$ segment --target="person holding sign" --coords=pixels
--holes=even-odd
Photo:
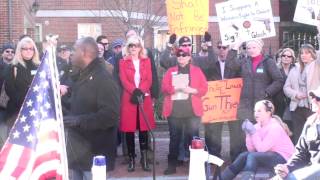
[[[177,50],[176,56],[178,65],[170,68],[168,70],[165,74],[162,81],[162,91],[164,95],[163,112],[163,116],[168,119],[170,137],[168,161],[168,168],[164,172],[165,175],[173,174],[176,173],[176,169],[179,151],[179,146],[182,135],[182,130],[184,125],[185,134],[188,138],[199,135],[199,131],[200,119],[203,113],[203,110],[201,97],[206,94],[208,87],[206,79],[200,68],[197,67],[191,64],[191,52],[189,48],[182,48],[182,47]],[[191,143],[191,139],[188,139],[188,146]]]
[[[295,150],[296,150],[294,154],[286,164],[280,164],[274,167],[277,177],[281,177],[280,179],[292,180],[303,179],[308,179],[312,180],[319,179],[320,175],[320,85],[317,89],[310,92],[309,95],[312,99],[312,105],[316,107],[316,112],[308,118],[305,124],[301,135],[296,145]]]
[[[241,179],[245,180],[249,180],[254,179],[255,173],[258,167],[262,167],[269,168],[271,171],[275,165],[281,163],[285,163],[292,155],[294,151],[294,146],[289,137],[290,131],[285,123],[282,122],[281,118],[273,114],[275,109],[271,101],[265,100],[256,102],[254,109],[254,115],[257,122],[255,125],[249,120],[245,120],[242,125],[242,129],[246,135],[246,144],[248,151],[241,153],[231,165],[224,170],[221,176],[221,180],[232,180],[239,173],[243,171]],[[277,139],[281,139],[281,141],[274,141]]]
[[[208,49],[207,48],[208,55],[206,56],[192,56],[192,64],[197,66],[201,68],[201,70],[205,73],[209,68],[212,64],[213,62],[217,61],[217,57],[213,49],[211,40],[211,36],[207,31],[204,36],[204,40],[206,45]],[[169,68],[177,65],[177,57],[175,56],[170,56],[171,49],[176,41],[177,37],[176,34],[171,34],[168,42],[167,47],[161,54],[160,59],[160,64],[163,68],[167,69]],[[185,48],[192,52],[192,47],[191,40],[188,36],[183,36],[178,40],[179,48]],[[207,80],[209,80],[207,74],[206,76]]]
[[[274,60],[271,58],[262,54],[262,49],[264,44],[262,40],[257,39],[255,40],[251,40],[246,42],[246,48],[248,57],[239,59],[235,64],[237,68],[239,68],[241,72],[241,76],[243,79],[243,85],[240,99],[240,103],[237,114],[239,120],[253,119],[253,108],[255,103],[263,99],[270,99],[282,89],[284,83],[284,79]]]

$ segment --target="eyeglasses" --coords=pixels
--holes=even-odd
[[[24,51],[34,51],[34,50],[33,46],[32,48],[20,48]]]
[[[186,57],[191,55],[187,53],[180,53],[176,55],[178,56],[176,57]]]
[[[193,45],[191,44],[183,44],[180,46],[185,47],[191,47]]]
[[[223,46],[217,46],[218,49],[222,49],[225,50],[229,47]]]
[[[141,45],[139,44],[129,44],[128,46],[129,48],[133,48],[134,46],[134,48],[141,47]]]
[[[293,58],[292,57],[294,56],[288,55],[283,55],[285,54],[281,55],[281,57]]]
[[[14,54],[15,52],[12,50],[7,50],[3,52],[8,53]]]

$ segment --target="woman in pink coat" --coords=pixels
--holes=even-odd
[[[125,133],[125,137],[128,149],[129,160],[128,171],[132,173],[135,169],[135,151],[134,134],[137,129],[139,132],[139,137],[141,156],[141,164],[144,171],[150,171],[147,159],[148,135],[148,128],[146,122],[148,120],[152,130],[155,128],[155,124],[153,112],[152,100],[150,94],[150,89],[152,82],[152,76],[150,60],[146,55],[141,38],[137,36],[131,36],[128,40],[124,48],[126,56],[120,60],[119,65],[120,80],[123,87],[122,98],[121,96],[120,125],[120,130]],[[142,113],[139,109],[139,98],[142,98],[143,102],[143,108],[147,117],[145,120]]]
[[[200,68],[196,67],[191,64],[191,51],[187,48],[179,48],[176,53],[178,64],[177,66],[169,68],[163,78],[162,85],[162,91],[164,95],[163,112],[163,116],[168,119],[170,137],[168,161],[168,167],[164,173],[166,175],[175,173],[176,171],[177,160],[179,151],[179,146],[182,135],[182,128],[188,138],[199,135],[199,129],[200,119],[203,113],[203,110],[201,97],[205,95],[208,88],[206,79]],[[191,139],[187,139],[190,145]]]
[[[254,116],[257,122],[254,126],[249,120],[245,120],[242,125],[242,129],[246,134],[246,144],[248,151],[240,154],[232,164],[223,171],[221,179],[224,180],[231,180],[239,173],[243,170],[242,179],[245,180],[253,180],[258,167],[262,167],[269,168],[272,172],[274,166],[280,163],[285,163],[292,155],[294,151],[294,146],[289,137],[291,133],[286,125],[282,121],[278,116],[273,115],[275,109],[271,101],[265,100],[260,100],[255,105],[254,112]]]

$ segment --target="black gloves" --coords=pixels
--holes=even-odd
[[[133,92],[130,100],[132,102],[130,103],[137,104],[138,106],[139,102],[138,98],[141,97],[144,99],[144,94],[140,89],[136,88]]]
[[[211,40],[211,35],[206,31],[204,35],[204,38],[205,42],[210,42]]]
[[[176,34],[171,34],[169,39],[169,43],[172,44],[174,44],[177,38]]]
[[[64,126],[67,127],[75,127],[80,125],[80,119],[78,117],[74,116],[64,116],[63,118]]]

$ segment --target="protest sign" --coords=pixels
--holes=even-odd
[[[178,35],[203,35],[208,29],[209,6],[209,0],[167,0],[166,2],[168,22],[169,26],[170,33],[174,33]]]
[[[235,43],[241,40],[242,41],[271,37],[276,35],[275,31],[274,22],[272,11],[271,4],[269,0],[245,0],[241,1],[237,0],[233,0],[225,2],[216,4],[217,17],[218,19],[221,38],[223,45],[227,45]]]
[[[294,17],[294,21],[297,22],[310,25],[316,26],[319,24],[320,18],[320,0],[298,0],[296,8]]]
[[[233,78],[235,79],[230,79],[215,81],[208,81],[208,91],[206,95],[202,98],[203,102],[204,114],[202,117],[202,123],[210,123],[228,121],[232,121],[237,119],[237,110],[240,100],[241,89],[243,84],[242,78]]]

